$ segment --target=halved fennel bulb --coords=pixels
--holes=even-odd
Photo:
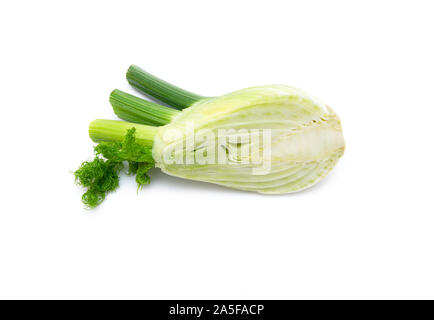
[[[159,128],[155,136],[152,151],[156,166],[167,174],[187,179],[203,181],[243,190],[271,194],[288,193],[298,191],[313,185],[326,176],[344,153],[345,145],[340,120],[331,108],[299,89],[281,85],[270,85],[244,89],[219,97],[200,100],[173,117],[170,123]]]

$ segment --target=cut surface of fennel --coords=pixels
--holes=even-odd
[[[332,109],[317,99],[299,89],[282,85],[271,85],[243,89],[220,97],[204,99],[183,110],[174,116],[169,124],[158,128],[155,134],[152,153],[157,167],[167,174],[187,179],[202,181],[242,190],[273,194],[294,192],[310,187],[325,177],[333,168],[344,152],[345,146],[340,120]],[[270,136],[269,153],[264,153],[264,147],[253,146],[258,142],[253,139],[242,139],[240,132],[252,133],[256,130],[262,131],[267,130]],[[168,161],[176,158],[176,151],[193,159],[203,155],[204,149],[209,158],[216,158],[222,154],[226,157],[223,162],[213,163],[191,163]],[[193,144],[187,140],[193,126],[195,136]],[[230,137],[235,131],[238,138],[235,142],[231,142]],[[252,151],[243,154],[242,150],[260,150],[256,154]],[[266,161],[268,163],[267,170],[260,170]],[[218,156],[219,149],[224,150]]]

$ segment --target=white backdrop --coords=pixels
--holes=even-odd
[[[433,6],[431,1],[221,1],[5,1],[0,4],[1,53],[0,68],[2,125],[0,235],[0,298],[202,298],[298,298],[434,298],[434,259],[433,160],[434,77]],[[265,196],[169,177],[154,169],[151,184],[137,194],[134,179],[123,176],[120,189],[94,211],[85,210],[80,200],[82,190],[74,184],[72,172],[92,154],[92,144],[87,134],[88,123],[95,118],[115,119],[108,101],[108,95],[114,87],[134,93],[125,80],[125,71],[133,63],[168,81],[203,95],[218,95],[253,85],[281,83],[303,88],[332,106],[341,118],[347,147],[345,154],[333,172],[319,185],[300,193],[281,196]]]

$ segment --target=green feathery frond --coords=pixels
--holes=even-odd
[[[136,129],[133,127],[127,131],[123,142],[102,142],[95,146],[94,151],[96,155],[93,161],[87,161],[82,164],[78,170],[74,172],[76,183],[88,190],[82,196],[83,203],[89,208],[93,208],[99,205],[105,198],[108,193],[114,191],[119,185],[119,176],[120,172],[124,166],[123,161],[129,162],[127,175],[136,175],[136,180],[138,184],[138,189],[150,183],[150,178],[147,173],[153,167],[155,162],[152,157],[152,151],[151,147],[145,146],[136,142],[135,135]]]

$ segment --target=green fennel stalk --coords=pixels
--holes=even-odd
[[[127,121],[155,126],[166,125],[179,111],[172,108],[162,106],[137,97],[117,89],[114,89],[110,95],[110,102],[116,115],[120,118]]]
[[[196,102],[207,98],[199,95],[198,95],[175,86],[148,73],[135,65],[131,65],[128,70],[126,76],[129,83],[131,85],[138,90],[152,98],[167,104],[178,109],[184,109],[189,107]]]

